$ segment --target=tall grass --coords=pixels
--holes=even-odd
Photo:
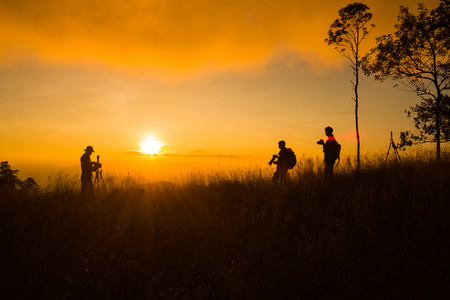
[[[337,168],[333,183],[323,181],[320,160],[302,158],[285,187],[276,189],[272,186],[268,170],[251,170],[239,169],[232,172],[199,173],[175,179],[171,182],[147,182],[141,178],[105,178],[105,185],[100,186],[95,197],[83,197],[79,191],[78,178],[60,174],[38,196],[10,195],[0,200],[1,259],[0,278],[0,298],[92,299],[445,299],[450,297],[450,163],[436,165],[425,158],[404,158],[402,164],[384,163],[384,156],[366,158],[360,173],[353,173],[353,161],[345,158]]]

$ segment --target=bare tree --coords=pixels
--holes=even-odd
[[[354,93],[355,111],[356,134],[357,142],[357,168],[360,169],[360,141],[358,116],[359,100],[358,92],[359,80],[359,72],[360,72],[362,56],[360,52],[360,46],[363,40],[368,39],[371,29],[376,25],[372,24],[368,24],[372,18],[372,13],[368,12],[369,8],[366,4],[357,2],[346,5],[347,6],[338,11],[340,17],[332,23],[328,32],[328,38],[324,40],[330,45],[334,45],[336,50],[350,61],[350,65],[356,80],[351,81]]]

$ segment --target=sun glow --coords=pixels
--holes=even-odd
[[[144,141],[140,143],[141,151],[142,153],[150,155],[158,154],[158,153],[162,152],[162,149],[161,149],[163,145],[161,141],[155,140],[152,136],[148,136]]]

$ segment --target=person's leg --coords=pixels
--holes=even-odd
[[[93,194],[94,192],[94,188],[92,180],[92,178],[82,178],[81,185],[81,192],[84,194]]]
[[[279,179],[280,176],[278,175],[280,175],[278,169],[274,174],[272,178],[272,184],[274,185],[278,185]]]
[[[326,161],[325,165],[324,176],[326,180],[331,180],[333,177],[333,164],[331,163],[327,163]]]

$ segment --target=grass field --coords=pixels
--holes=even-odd
[[[38,195],[20,194],[0,195],[0,245],[1,252],[0,299],[319,299],[450,299],[450,163],[444,162],[438,165],[424,158],[404,158],[402,165],[391,163],[385,166],[383,156],[364,161],[362,171],[356,175],[350,158],[340,163],[333,184],[323,183],[320,162],[303,158],[291,173],[291,180],[284,188],[277,190],[272,187],[268,174],[260,170],[241,170],[211,174],[199,173],[169,182],[150,182],[134,178],[105,178],[106,189],[100,189],[95,197],[87,198],[80,196],[78,178],[62,175],[55,177]]]

